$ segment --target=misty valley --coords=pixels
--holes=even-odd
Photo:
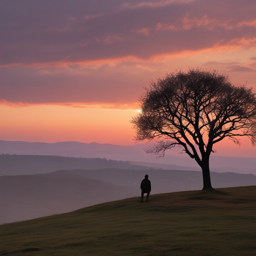
[[[106,202],[133,197],[138,197],[139,203],[140,189],[140,182],[147,173],[152,183],[152,190],[151,194],[165,193],[179,191],[200,190],[202,187],[202,176],[200,171],[187,170],[179,170],[179,165],[175,171],[175,166],[170,166],[169,170],[163,169],[163,165],[152,164],[148,163],[148,167],[143,163],[136,162],[136,164],[126,161],[119,161],[96,158],[81,158],[52,156],[14,155],[2,154],[0,157],[1,166],[0,167],[0,224],[25,220],[72,211],[89,206]],[[244,186],[256,186],[256,176],[251,174],[243,174],[227,172],[223,173],[211,172],[213,187],[218,188]]]

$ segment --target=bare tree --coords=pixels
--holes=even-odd
[[[242,86],[233,86],[226,75],[220,75],[215,71],[211,72],[198,69],[193,69],[186,73],[182,72],[168,74],[162,79],[158,79],[156,83],[153,82],[141,98],[141,108],[142,112],[135,117],[130,121],[134,124],[137,133],[136,138],[137,141],[158,139],[154,147],[148,149],[147,152],[159,154],[164,154],[166,150],[174,147],[180,145],[185,152],[198,163],[202,170],[203,178],[203,190],[212,189],[209,164],[210,155],[213,151],[214,145],[226,138],[231,139],[234,143],[239,144],[239,137],[244,136],[248,136],[254,145],[256,135],[255,131],[256,117],[256,97],[252,90]]]

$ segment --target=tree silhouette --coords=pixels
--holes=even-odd
[[[209,164],[210,155],[213,151],[214,145],[226,138],[231,139],[234,143],[239,144],[239,137],[244,136],[248,136],[254,145],[256,135],[255,131],[256,117],[256,97],[252,90],[242,86],[234,86],[229,80],[227,76],[218,74],[215,70],[211,72],[198,69],[192,69],[186,73],[180,72],[169,74],[164,78],[152,83],[141,98],[141,113],[131,120],[136,129],[136,141],[157,139],[158,142],[152,147],[146,150],[146,152],[160,154],[164,155],[165,151],[174,147],[180,145],[185,152],[198,163],[202,170],[203,178],[203,190],[212,189]]]

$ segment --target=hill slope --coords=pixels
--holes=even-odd
[[[240,187],[236,188],[223,189],[213,192],[194,191],[155,195],[151,196],[148,203],[139,204],[139,198],[134,198],[88,207],[74,212],[17,223],[1,225],[0,230],[1,243],[0,248],[0,255],[116,255],[120,256],[125,255],[155,255],[189,255],[193,256],[197,255],[218,256],[226,255],[239,256],[256,255],[256,187]]]
[[[0,224],[4,223],[31,219],[54,214],[68,212],[84,207],[100,203],[126,198],[137,195],[137,191],[132,188],[118,186],[108,183],[88,178],[82,177],[67,171],[61,171],[48,174],[15,176],[4,176],[0,177]]]

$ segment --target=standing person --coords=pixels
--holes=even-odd
[[[149,179],[148,180],[148,175],[145,175],[145,179],[142,180],[140,188],[141,188],[141,202],[143,202],[144,193],[148,193],[147,194],[146,203],[148,200],[148,199],[151,189],[151,183]]]

